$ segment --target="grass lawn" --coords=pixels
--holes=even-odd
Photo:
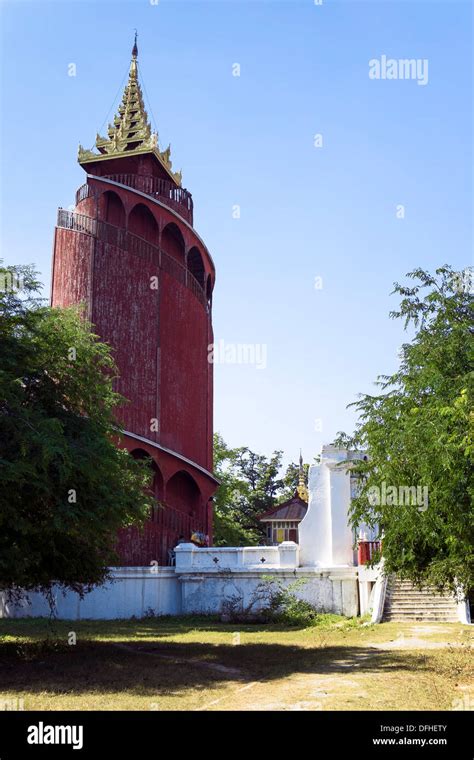
[[[0,620],[0,700],[22,699],[25,710],[87,709],[110,710],[379,710],[474,709],[474,686],[473,629],[459,624],[388,623],[375,626],[330,615],[322,616],[320,625],[309,628],[292,628],[279,625],[224,624],[208,618],[156,618],[121,621],[56,621],[52,627],[47,619]],[[75,632],[77,644],[68,644],[68,635]]]

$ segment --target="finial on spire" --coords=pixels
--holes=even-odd
[[[130,66],[130,70],[129,75],[131,79],[137,79],[137,58],[138,54],[137,37],[137,30],[135,30],[134,44],[132,50],[132,58]]]

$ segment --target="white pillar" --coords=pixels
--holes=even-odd
[[[308,486],[309,500],[307,512],[299,526],[300,566],[323,566],[327,567],[332,565],[331,515],[329,494],[330,490],[329,472],[324,463],[313,465],[309,467]]]
[[[353,547],[353,532],[349,522],[349,511],[351,502],[350,471],[345,467],[332,462],[327,464],[330,472],[330,486],[332,543],[332,561],[334,565],[352,565],[354,552]]]
[[[181,571],[186,570],[190,570],[193,565],[193,555],[196,548],[193,543],[181,543],[176,546],[174,550],[176,559],[175,562],[176,569]]]
[[[279,566],[282,568],[294,568],[298,567],[298,563],[299,547],[295,542],[291,541],[283,542],[278,546],[279,556]]]
[[[351,501],[350,474],[347,467],[343,464],[351,455],[346,451],[330,445],[322,448],[320,464],[311,466],[309,470],[309,502],[307,512],[299,526],[300,566],[331,567],[341,565],[353,565],[353,534],[349,522],[349,510]]]

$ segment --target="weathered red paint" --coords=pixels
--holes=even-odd
[[[74,214],[61,214],[55,234],[52,287],[52,306],[63,306],[84,303],[97,333],[112,346],[120,375],[115,388],[130,402],[119,409],[119,417],[124,429],[123,445],[131,452],[152,457],[156,474],[154,487],[157,500],[164,504],[164,509],[156,510],[143,530],[128,529],[121,532],[118,545],[121,564],[142,565],[152,562],[167,563],[169,550],[181,534],[188,538],[194,529],[212,535],[212,514],[211,499],[217,484],[212,475],[212,365],[207,361],[208,345],[212,343],[211,300],[215,277],[214,265],[206,247],[186,218],[192,219],[192,205],[180,215],[178,202],[163,196],[151,196],[137,190],[138,186],[150,187],[166,177],[156,158],[151,154],[140,156],[138,160],[110,158],[89,168],[86,185],[79,189]],[[133,187],[105,178],[121,172],[136,179]]]
[[[364,565],[370,562],[376,553],[381,551],[381,541],[370,541],[361,539],[358,543],[358,565]]]

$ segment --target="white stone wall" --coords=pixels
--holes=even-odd
[[[329,569],[315,571],[300,568],[292,571],[281,569],[267,569],[267,571],[215,572],[204,572],[180,573],[180,580],[182,587],[182,614],[219,614],[225,611],[227,602],[234,600],[246,608],[251,604],[256,588],[267,578],[282,581],[286,587],[298,579],[304,579],[305,583],[294,592],[298,597],[307,601],[321,612],[330,612],[350,617],[358,615],[357,571],[350,573],[338,573]],[[258,611],[265,604],[263,600],[252,607],[252,612]]]
[[[147,615],[220,614],[224,611],[226,602],[234,598],[241,599],[243,605],[248,606],[257,587],[264,579],[269,577],[281,580],[287,586],[298,578],[304,578],[306,582],[296,593],[299,597],[308,601],[319,611],[355,616],[358,611],[357,572],[339,572],[329,568],[315,570],[309,569],[277,567],[244,567],[229,569],[218,569],[204,564],[204,557],[198,555],[194,557],[196,564],[203,563],[200,569],[149,568],[145,567],[113,569],[113,581],[93,591],[81,600],[77,594],[69,592],[64,595],[59,589],[55,594],[57,618],[70,620],[91,619],[127,619],[133,616],[139,618]],[[29,602],[18,605],[9,605],[0,594],[0,617],[14,618],[25,617],[49,617],[49,608],[44,596],[33,592],[29,597]],[[253,608],[256,612],[263,605],[257,604]]]
[[[234,600],[246,609],[254,599],[257,587],[267,578],[278,580],[287,585],[302,577],[306,582],[295,592],[297,596],[308,601],[318,610],[351,616],[357,615],[358,609],[357,576],[356,568],[322,568],[300,567],[299,546],[293,542],[284,542],[278,546],[207,548],[198,548],[191,544],[181,544],[176,549],[176,573],[181,582],[182,614],[219,614],[225,611],[226,603]],[[260,599],[258,604],[254,604],[251,611],[258,611],[264,604],[264,599]]]
[[[156,615],[181,615],[181,590],[179,581],[173,568],[141,567],[112,568],[112,581],[92,591],[81,600],[78,594],[71,592],[64,594],[59,588],[54,593],[58,618],[75,620],[86,619],[126,619],[133,616],[140,618],[152,612]],[[5,595],[0,594],[0,617],[7,618],[36,617],[48,617],[51,612],[44,596],[38,593],[30,593],[27,601],[19,605],[11,605],[6,602]]]
[[[293,542],[284,542],[278,546],[234,547],[219,547],[199,548],[191,543],[182,543],[175,548],[176,560],[176,571],[199,571],[204,568],[208,572],[227,570],[237,572],[244,569],[256,569],[260,570],[282,568],[296,568],[299,564],[299,546]]]

